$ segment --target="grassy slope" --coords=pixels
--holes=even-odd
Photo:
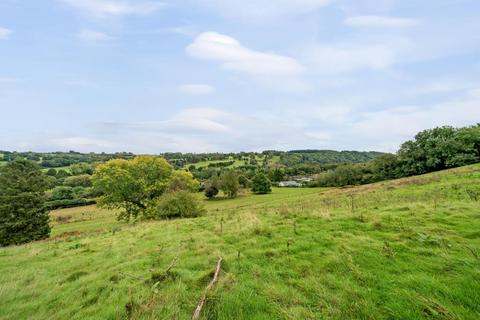
[[[53,240],[16,247],[0,249],[0,319],[188,319],[211,276],[218,255],[226,259],[217,288],[212,294],[203,315],[207,319],[479,319],[480,312],[480,205],[467,196],[466,189],[480,190],[480,164],[434,174],[348,189],[275,189],[273,194],[262,196],[245,196],[232,200],[205,202],[209,213],[202,218],[131,224],[115,222],[112,212],[89,207],[55,211],[53,220],[63,219],[62,224],[54,221]],[[148,281],[154,273],[164,270],[176,255],[179,259],[170,276],[157,283]],[[351,211],[352,195],[355,209]]]

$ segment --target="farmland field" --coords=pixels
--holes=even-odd
[[[274,189],[272,194],[264,195],[245,194],[235,199],[204,201],[208,213],[199,218],[151,222],[125,223],[115,221],[115,212],[91,206],[54,211],[51,215],[52,239],[19,246],[0,249],[0,319],[189,319],[211,276],[218,257],[223,256],[224,262],[218,284],[210,295],[202,319],[480,319],[480,204],[474,196],[480,191],[480,164],[425,175],[350,188]],[[177,261],[169,275],[161,274],[176,257]]]

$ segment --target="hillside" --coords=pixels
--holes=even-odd
[[[59,210],[52,213],[53,232],[50,240],[0,249],[0,319],[189,319],[211,276],[218,256],[225,258],[218,285],[210,295],[202,319],[400,319],[479,319],[480,310],[480,164],[425,175],[350,188],[275,189],[271,195],[246,195],[230,200],[205,201],[208,213],[201,218],[139,223],[121,223],[114,220],[115,212],[89,207]],[[178,260],[168,277],[161,275],[176,256]]]

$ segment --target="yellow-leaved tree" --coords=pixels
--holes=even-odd
[[[98,166],[95,173],[92,178],[94,188],[102,194],[98,202],[98,206],[114,209],[124,209],[118,216],[119,219],[128,220],[131,218],[155,218],[157,217],[145,213],[157,205],[159,198],[168,193],[171,198],[176,192],[194,192],[198,190],[199,184],[188,171],[177,171],[163,158],[152,156],[139,156],[131,160],[112,160]]]

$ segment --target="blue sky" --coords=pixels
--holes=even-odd
[[[303,148],[396,151],[401,142],[411,138],[417,131],[441,125],[463,126],[480,122],[480,2],[476,0],[258,0],[254,1],[202,0],[165,1],[143,0],[1,0],[0,5],[0,149],[46,151],[64,150],[151,153],[170,151],[258,151],[266,149],[286,150]]]

